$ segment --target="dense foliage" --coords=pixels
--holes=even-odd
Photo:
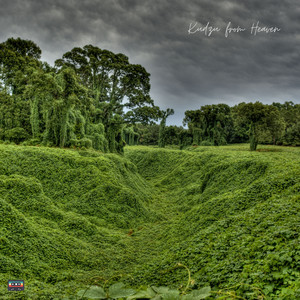
[[[189,129],[166,125],[167,117],[175,113],[173,109],[160,110],[154,103],[150,96],[150,75],[141,65],[131,64],[124,54],[118,54],[90,45],[74,48],[64,54],[61,59],[57,59],[53,68],[41,60],[41,50],[33,41],[11,38],[0,44],[0,139],[16,143],[39,144],[50,146],[85,148],[93,148],[102,152],[123,153],[124,144],[133,145],[139,144],[150,145],[155,144],[162,148],[168,145],[175,145],[181,148],[192,145],[224,145],[230,143],[241,143],[250,141],[250,149],[255,151],[258,143],[280,145],[300,145],[300,105],[289,102],[266,105],[259,102],[251,103],[241,103],[233,107],[223,104],[201,106],[198,110],[186,110],[183,122]],[[159,128],[154,122],[160,121]]]
[[[185,112],[185,116],[183,123],[189,127],[187,129],[172,125],[167,127],[162,117],[161,125],[151,124],[135,124],[132,128],[136,135],[136,139],[134,143],[129,143],[129,145],[158,145],[161,147],[168,145],[179,146],[181,149],[191,145],[212,146],[224,145],[234,143],[244,143],[250,141],[250,150],[256,150],[258,144],[289,145],[300,146],[300,105],[288,101],[283,104],[277,103],[270,105],[266,105],[259,102],[249,103],[241,103],[233,107],[223,104],[202,106],[199,110],[189,110]]]
[[[221,145],[226,144],[230,137],[232,130],[233,126],[233,122],[229,106],[224,104],[217,105],[210,105],[202,106],[200,110],[192,111],[185,111],[185,117],[184,122],[188,124],[193,136],[193,144],[198,145],[203,141],[206,140],[210,142],[214,145]]]
[[[124,54],[116,54],[91,45],[73,49],[57,60],[54,68],[42,62],[40,48],[32,41],[10,38],[0,46],[0,299],[10,299],[11,295],[5,290],[7,279],[20,278],[26,280],[26,291],[14,295],[16,299],[69,299],[83,298],[106,299],[173,299],[180,300],[217,299],[264,299],[295,300],[300,298],[299,194],[300,162],[299,149],[285,145],[300,146],[300,105],[289,102],[266,105],[259,102],[243,103],[230,107],[226,104],[206,105],[196,110],[186,110],[183,123],[187,128],[166,125],[167,118],[174,113],[173,109],[160,110],[150,97],[150,75],[141,65],[132,65]],[[245,145],[223,146],[227,144],[250,142],[251,153]],[[156,148],[140,146],[123,148],[127,145],[152,145]],[[163,149],[168,145],[177,150]]]
[[[34,42],[20,39],[11,38],[0,44],[0,138],[18,143],[26,140],[32,144],[40,143],[51,146],[70,147],[70,146],[92,148],[106,152],[115,152],[122,153],[125,144],[123,130],[126,123],[131,122],[149,123],[160,118],[161,112],[150,97],[150,75],[142,66],[129,63],[128,58],[122,54],[116,54],[88,44],[82,48],[75,48],[56,61],[54,68],[40,61],[41,50]]]
[[[211,284],[213,291],[235,288],[238,297],[245,299],[298,299],[300,295],[299,253],[300,249],[299,236],[299,195],[300,163],[299,149],[264,146],[256,153],[249,152],[244,146],[224,146],[222,147],[194,147],[187,151],[150,149],[143,147],[126,150],[126,156],[136,163],[141,174],[159,190],[163,191],[161,200],[162,204],[156,203],[165,213],[167,221],[163,226],[159,224],[152,228],[150,234],[153,239],[158,239],[156,253],[150,262],[140,258],[144,265],[136,274],[140,282],[164,285],[178,285],[183,279],[183,273],[173,267],[176,262],[180,262],[190,267],[195,283],[194,289]],[[239,299],[231,296],[223,299]],[[152,249],[149,244],[148,249]]]
[[[0,226],[1,298],[10,297],[6,290],[7,278],[25,279],[26,290],[18,295],[27,299],[48,299],[74,295],[85,289],[98,278],[97,286],[103,286],[103,280],[110,280],[108,286],[120,280],[136,290],[147,291],[143,286],[167,286],[177,299],[182,293],[187,281],[186,269],[177,267],[180,262],[189,268],[191,273],[189,293],[211,286],[209,300],[224,295],[229,299],[280,299],[299,299],[299,177],[299,148],[263,146],[256,152],[249,152],[247,146],[193,147],[184,151],[144,147],[140,146],[125,148],[125,158],[114,154],[102,154],[97,151],[57,149],[10,145],[0,145]]]
[[[9,278],[24,278],[27,282],[28,293],[40,299],[38,295],[43,294],[43,286],[59,284],[56,289],[64,294],[74,279],[80,285],[80,278],[89,278],[100,269],[108,276],[112,275],[123,266],[125,270],[128,247],[127,243],[129,230],[145,222],[158,220],[159,216],[148,208],[148,204],[153,197],[152,191],[138,173],[134,164],[115,154],[101,154],[91,151],[76,151],[35,147],[0,145],[0,262],[1,268],[0,275],[1,285],[0,296],[2,300],[5,284],[1,284]],[[120,263],[114,260],[124,257],[124,262]],[[59,286],[62,281],[66,283],[63,288]]]

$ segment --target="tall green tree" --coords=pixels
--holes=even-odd
[[[135,126],[136,131],[139,136],[139,143],[142,145],[158,145],[159,135],[159,124],[146,124],[148,125],[137,123]]]
[[[31,68],[35,68],[41,65],[41,63],[39,60],[41,56],[41,49],[32,41],[28,40],[24,40],[20,38],[15,39],[10,37],[8,40],[0,44],[0,79],[2,84],[2,88],[6,92],[10,94],[17,95],[15,94],[21,95],[23,92],[27,83],[27,70]]]
[[[255,151],[257,147],[258,143],[259,130],[259,126],[262,125],[265,119],[266,115],[266,106],[260,102],[251,103],[243,103],[245,102],[238,104],[236,108],[236,113],[238,117],[238,120],[240,124],[245,123],[250,126],[249,127],[249,133],[250,149],[251,151]]]
[[[0,88],[1,92],[0,101],[0,131],[3,133],[2,138],[7,139],[13,138],[14,142],[19,142],[26,138],[30,137],[31,133],[29,121],[31,117],[30,110],[29,112],[30,106],[27,100],[24,96],[24,91],[28,83],[28,80],[33,69],[37,68],[42,65],[40,61],[41,51],[39,47],[33,42],[29,40],[24,40],[20,38],[9,38],[8,40],[0,44]],[[15,136],[18,134],[23,137],[19,139]]]
[[[63,67],[67,66],[73,68],[80,79],[81,83],[87,87],[91,97],[94,101],[95,108],[98,110],[98,119],[104,124],[107,141],[109,141],[110,149],[115,149],[114,144],[117,140],[112,140],[120,137],[120,126],[116,126],[119,121],[125,107],[133,112],[129,117],[133,117],[148,118],[149,112],[145,114],[146,109],[141,108],[145,105],[153,106],[153,101],[149,95],[150,89],[150,75],[142,66],[134,64],[130,64],[128,58],[123,54],[116,54],[107,50],[103,50],[97,47],[91,45],[87,45],[82,48],[75,48],[64,54],[62,58],[56,61],[56,67]]]
[[[286,125],[285,121],[278,108],[272,105],[266,105],[265,108],[265,116],[261,122],[257,129],[258,131],[258,136],[259,142],[265,143],[272,144],[276,145],[277,142],[281,140],[284,134]]]
[[[42,121],[45,123],[45,129],[43,133],[44,142],[50,142],[54,145],[64,147],[71,137],[67,138],[69,117],[72,110],[79,107],[87,96],[87,91],[78,81],[74,70],[69,68],[65,68],[57,73],[43,73],[40,69],[34,72],[31,77],[30,83],[26,88],[26,96],[30,99],[31,115],[31,122],[33,137],[38,138],[42,134],[40,125]],[[39,119],[42,114],[43,120]]]
[[[283,135],[280,140],[279,142],[284,144],[287,145],[300,145],[300,104],[295,104],[290,101],[288,101],[282,104],[280,103],[273,103],[272,105],[276,107],[279,111],[280,115],[283,119],[285,124],[285,129]]]
[[[202,106],[199,110],[189,111],[185,111],[185,117],[183,122],[185,125],[187,124],[192,133],[193,137],[193,144],[198,145],[203,141],[208,141],[216,145],[220,145],[225,144],[230,141],[231,136],[233,131],[233,122],[229,105],[223,104],[219,104],[217,105],[208,105]]]
[[[150,124],[154,124],[154,121],[158,121],[162,113],[159,107],[157,106],[153,106],[145,105],[143,106],[139,106],[131,110],[130,110],[124,114],[124,120],[126,123],[133,124],[139,123],[145,125]]]

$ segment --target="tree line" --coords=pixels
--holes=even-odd
[[[251,150],[255,150],[258,143],[265,143],[291,145],[300,145],[299,105],[289,102],[266,105],[259,102],[251,103],[241,103],[233,107],[223,104],[202,106],[199,110],[186,111],[183,122],[188,128],[173,126],[166,126],[166,119],[174,113],[174,109],[161,110],[150,97],[150,74],[140,65],[130,63],[128,57],[123,54],[118,54],[90,45],[75,48],[63,54],[62,58],[56,60],[53,67],[41,60],[41,50],[33,41],[11,38],[0,44],[0,140],[26,144],[41,144],[49,146],[91,148],[105,152],[113,152],[122,153],[124,146],[138,144],[164,146],[169,144],[178,145],[182,148],[189,145],[222,145],[230,143],[250,142]]]
[[[165,137],[164,141],[164,145],[177,145],[182,148],[192,145],[215,146],[237,143],[246,143],[250,142],[250,150],[256,150],[257,144],[287,145],[296,146],[300,146],[300,105],[292,102],[278,103],[274,103],[270,105],[263,104],[259,102],[251,103],[243,103],[231,107],[225,104],[209,105],[201,106],[199,110],[189,110],[185,112],[185,117],[182,123],[188,127],[187,129],[181,126],[166,126],[164,132]],[[137,124],[133,128],[136,136],[135,143],[138,142],[143,145],[159,145],[159,136],[160,126],[156,124],[148,125]]]

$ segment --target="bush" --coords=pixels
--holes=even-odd
[[[42,142],[38,139],[29,139],[31,140],[27,140],[21,143],[23,146],[35,146],[40,144]]]
[[[18,144],[23,141],[29,137],[29,135],[24,128],[18,127],[8,130],[6,130],[4,134],[6,138],[10,141],[14,142]]]
[[[213,143],[207,140],[205,140],[201,142],[200,145],[201,146],[214,146]]]
[[[78,148],[82,148],[84,147],[86,149],[92,148],[92,143],[91,139],[85,138],[81,138],[83,139],[71,139],[70,142],[71,146],[74,146]]]

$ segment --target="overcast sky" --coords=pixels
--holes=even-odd
[[[131,63],[142,64],[151,75],[151,95],[157,105],[164,109],[169,107],[175,109],[175,115],[169,118],[168,124],[181,125],[185,110],[198,109],[201,105],[223,103],[233,105],[241,102],[260,101],[264,103],[291,101],[300,104],[300,4],[298,0],[185,0],[24,0],[0,0],[0,42],[10,37],[19,37],[32,40],[42,49],[42,59],[52,64],[66,52],[73,48],[91,44],[118,53],[125,53]],[[252,25],[257,26],[257,21],[260,29],[274,27],[270,33],[251,30]],[[241,31],[226,34],[226,27],[233,28],[240,27]]]

